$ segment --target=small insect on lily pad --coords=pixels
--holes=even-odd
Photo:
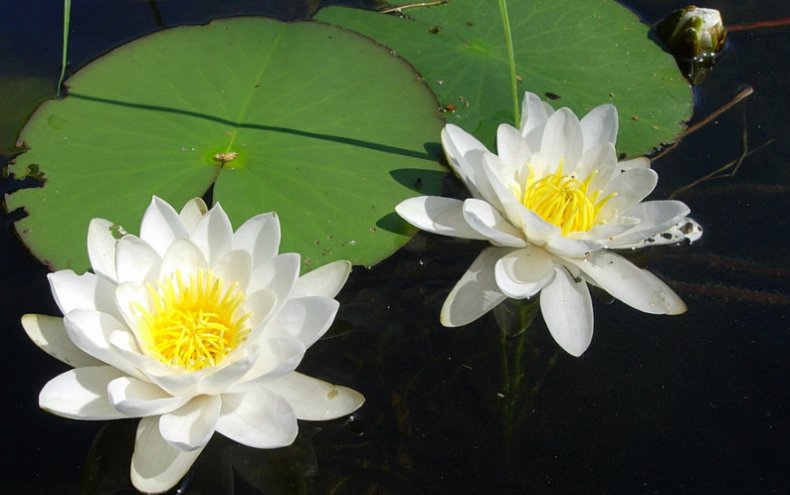
[[[34,165],[45,178],[42,188],[21,190],[6,198],[7,209],[25,208],[29,215],[17,222],[17,230],[34,255],[54,268],[70,267],[80,271],[88,267],[85,244],[88,222],[95,217],[108,218],[133,232],[154,193],[176,206],[213,188],[213,199],[224,206],[236,227],[257,212],[276,211],[282,223],[283,250],[300,252],[306,270],[340,258],[370,266],[395,251],[414,233],[395,216],[393,206],[410,195],[438,193],[444,172],[434,151],[443,124],[434,96],[408,64],[377,43],[350,31],[314,22],[284,23],[264,18],[235,18],[205,25],[173,28],[133,41],[89,64],[68,80],[68,97],[41,105],[20,134],[29,151],[17,157],[11,169],[18,176]]]

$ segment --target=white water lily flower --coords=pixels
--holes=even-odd
[[[365,399],[355,391],[295,372],[307,348],[317,341],[331,325],[339,306],[334,297],[347,279],[351,264],[340,260],[299,277],[300,257],[296,253],[278,254],[280,239],[279,219],[272,213],[252,217],[234,232],[225,211],[218,204],[208,211],[201,199],[190,200],[180,213],[155,196],[142,219],[140,236],[120,235],[118,227],[104,219],[93,219],[88,231],[88,251],[94,273],[79,275],[68,269],[49,274],[50,285],[64,318],[29,314],[21,320],[30,338],[45,351],[75,368],[53,379],[43,387],[39,398],[42,409],[67,418],[94,420],[140,418],[131,465],[131,480],[143,492],[163,492],[175,485],[188,470],[215,431],[242,444],[260,449],[291,445],[298,432],[297,419],[326,420],[346,415],[359,408]]]
[[[567,108],[555,110],[530,92],[525,94],[520,130],[502,123],[497,134],[498,155],[491,153],[477,139],[451,123],[442,130],[442,143],[451,167],[468,188],[473,198],[464,200],[427,196],[406,199],[395,208],[399,215],[414,226],[433,233],[462,238],[488,240],[492,246],[485,248],[451,291],[441,310],[441,322],[446,326],[461,326],[477,319],[507,298],[525,299],[539,294],[543,317],[556,342],[571,355],[580,356],[590,344],[593,331],[593,309],[587,283],[593,283],[634,308],[654,314],[678,314],[687,310],[683,302],[665,283],[610,250],[679,241],[677,232],[692,232],[684,236],[693,240],[702,232],[698,225],[686,217],[690,209],[680,201],[642,201],[654,188],[658,179],[646,158],[618,162],[615,147],[619,119],[614,105],[600,105],[580,120]]]

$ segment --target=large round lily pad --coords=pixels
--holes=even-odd
[[[442,124],[434,96],[408,64],[369,39],[339,28],[312,22],[288,24],[263,18],[236,18],[199,26],[173,28],[129,43],[85,67],[68,81],[69,96],[59,101],[49,101],[39,108],[20,135],[29,150],[17,158],[11,170],[22,176],[31,166],[45,176],[43,188],[18,191],[6,199],[8,209],[25,208],[30,215],[18,222],[17,231],[38,258],[57,268],[85,269],[88,265],[85,244],[88,223],[93,216],[111,219],[134,233],[151,195],[160,195],[178,208],[189,198],[202,195],[214,184],[213,199],[222,203],[236,226],[255,213],[277,211],[283,228],[283,250],[301,252],[306,269],[340,258],[367,265],[384,258],[408,240],[409,231],[393,212],[394,204],[419,192],[438,193],[443,172],[434,152]]]
[[[674,141],[691,113],[691,91],[672,58],[650,39],[649,28],[625,7],[612,0],[520,0],[508,2],[520,92],[528,90],[550,100],[553,106],[568,106],[579,115],[602,103],[610,102],[616,105],[620,113],[621,132],[617,149],[630,155],[644,154],[662,143]],[[489,145],[493,145],[496,128],[500,122],[513,122],[513,103],[504,37],[498,3],[494,0],[451,0],[439,5],[403,9],[403,16],[339,7],[322,9],[316,17],[320,20],[352,29],[380,41],[408,60],[425,78],[447,111],[447,121],[461,126]]]

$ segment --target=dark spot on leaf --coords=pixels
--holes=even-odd
[[[430,34],[431,33],[434,34],[438,34],[440,30],[440,27],[438,26],[434,26],[429,29]]]
[[[551,100],[556,100],[561,98],[561,96],[555,93],[551,92],[546,92],[544,93],[547,98]]]

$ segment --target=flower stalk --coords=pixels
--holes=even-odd
[[[512,92],[514,115],[514,123],[517,127],[520,122],[520,114],[519,97],[517,85],[517,78],[513,45],[511,32],[507,5],[506,0],[499,0],[499,7],[502,19],[504,33],[510,72],[511,92]]]

